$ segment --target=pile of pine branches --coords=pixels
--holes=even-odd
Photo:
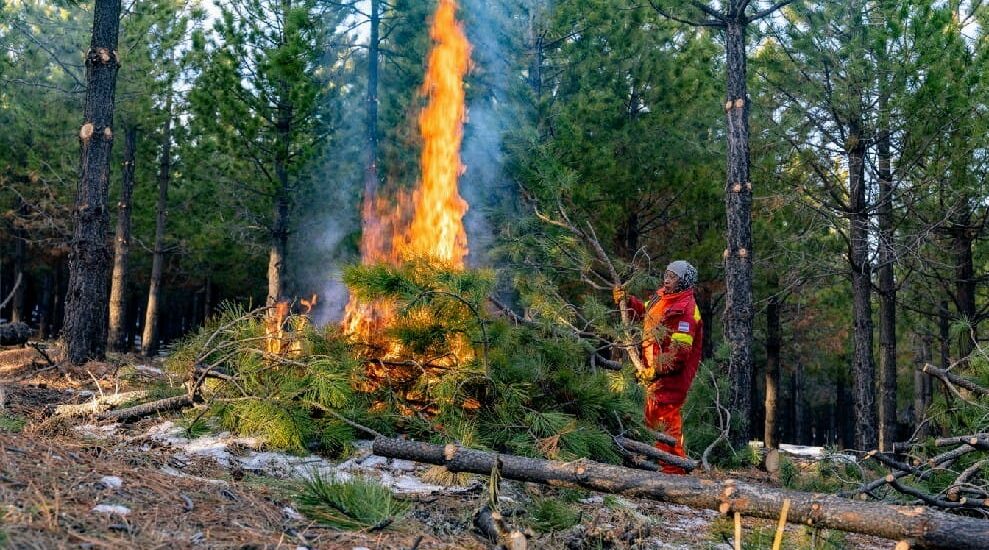
[[[401,266],[356,266],[345,272],[345,282],[360,300],[387,301],[397,316],[381,337],[398,345],[400,357],[376,357],[372,343],[351,340],[335,326],[315,327],[303,313],[275,315],[270,307],[251,311],[230,307],[174,349],[167,362],[170,371],[184,373],[188,391],[176,409],[197,403],[196,417],[214,416],[223,427],[241,434],[259,436],[272,448],[341,452],[358,436],[355,425],[386,434],[400,433],[422,440],[452,442],[524,456],[568,460],[587,458],[609,463],[630,462],[654,469],[656,461],[674,460],[634,443],[655,438],[643,425],[641,408],[642,392],[629,374],[591,366],[586,347],[579,339],[513,321],[488,306],[495,279],[490,272],[451,269],[426,262],[410,262]],[[697,465],[688,460],[682,465],[691,468]]]

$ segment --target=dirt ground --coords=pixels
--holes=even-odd
[[[322,527],[299,516],[293,508],[293,492],[297,481],[230,469],[208,458],[180,456],[173,448],[142,435],[161,418],[152,418],[115,430],[112,436],[101,437],[99,424],[81,432],[76,425],[92,423],[90,418],[58,423],[50,419],[55,405],[86,402],[94,395],[147,387],[161,377],[152,369],[133,369],[141,361],[132,357],[115,358],[114,362],[89,364],[82,367],[52,366],[33,349],[0,350],[0,547],[32,549],[81,548],[151,548],[480,549],[493,547],[472,528],[472,516],[488,500],[487,487],[479,482],[474,490],[453,494],[399,494],[411,504],[407,516],[379,532],[345,532]],[[645,500],[618,498],[588,493],[577,505],[580,513],[580,524],[564,531],[538,534],[530,531],[529,547],[573,550],[596,548],[686,549],[699,548],[730,550],[730,530],[716,512]],[[501,490],[502,511],[513,525],[524,526],[527,501],[556,496],[556,490],[504,480]],[[785,547],[843,548],[893,548],[893,542],[854,535],[828,537],[793,538]],[[744,519],[745,532],[771,532],[774,522]],[[747,543],[745,548],[770,548],[760,540]]]

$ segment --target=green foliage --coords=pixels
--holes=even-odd
[[[16,433],[20,432],[26,426],[26,419],[5,411],[0,411],[0,431]]]
[[[535,498],[527,508],[528,523],[536,532],[546,533],[566,530],[580,522],[581,512],[566,502],[551,498]]]
[[[408,505],[395,499],[390,489],[376,482],[358,477],[345,481],[329,480],[314,472],[310,478],[306,480],[296,497],[300,512],[317,522],[334,528],[348,530],[381,529],[386,527],[406,513]]]
[[[408,429],[423,430],[428,437],[439,426],[442,440],[454,440],[529,456],[571,459],[586,457],[605,462],[619,462],[609,432],[617,432],[619,420],[631,427],[641,422],[641,408],[635,388],[613,384],[612,374],[594,371],[587,366],[587,351],[579,340],[545,335],[527,327],[513,327],[490,318],[483,307],[495,279],[490,271],[453,270],[421,260],[400,266],[357,266],[346,269],[344,279],[356,294],[368,300],[388,300],[396,306],[399,314],[391,333],[413,357],[425,359],[455,352],[464,340],[472,343],[472,358],[442,371],[438,375],[420,378],[414,389],[440,407],[433,423],[410,423]],[[475,412],[465,411],[461,405],[469,398],[477,400],[482,407]]]
[[[839,531],[820,529],[801,525],[787,524],[782,540],[781,548],[797,548],[811,550],[830,550],[846,548],[846,533]],[[765,521],[753,526],[743,525],[741,547],[744,550],[764,550],[772,547],[776,531],[776,523]],[[732,517],[719,517],[712,522],[709,529],[709,538],[712,543],[705,548],[711,548],[724,543],[731,543],[734,539],[734,523]]]
[[[351,429],[334,418],[322,418],[326,411],[346,411],[364,404],[355,394],[351,381],[361,371],[343,339],[332,330],[318,330],[306,318],[291,316],[285,320],[286,336],[281,344],[298,351],[276,354],[267,349],[264,314],[246,311],[236,306],[226,306],[205,327],[182,342],[166,360],[166,368],[173,372],[188,373],[191,366],[210,367],[217,371],[237,377],[237,384],[211,382],[207,387],[214,403],[213,410],[223,426],[236,432],[261,437],[269,446],[299,452],[312,448],[322,448],[333,454],[344,452],[355,436]]]
[[[802,467],[789,458],[782,456],[780,466],[780,480],[784,487],[805,492],[830,494],[857,487],[863,480],[863,472],[856,464],[838,456],[826,455],[819,460],[809,465]]]
[[[197,413],[196,416],[188,416],[182,419],[177,424],[184,429],[182,430],[186,438],[193,439],[205,435],[210,432],[211,428],[208,422]]]

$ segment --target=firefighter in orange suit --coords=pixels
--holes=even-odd
[[[662,286],[645,302],[625,294],[624,288],[616,287],[613,293],[616,304],[626,297],[637,318],[643,320],[642,358],[645,366],[636,373],[637,378],[646,388],[645,421],[650,428],[662,430],[677,440],[676,446],[656,442],[657,448],[682,457],[686,456],[683,445],[681,408],[697,371],[702,356],[703,325],[699,309],[695,303],[694,289],[697,279],[697,270],[686,261],[678,260],[668,265]],[[664,464],[662,472],[681,474],[686,472],[681,468]]]

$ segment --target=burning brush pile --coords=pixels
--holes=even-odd
[[[495,282],[492,271],[466,269],[467,239],[462,220],[468,206],[458,193],[458,178],[464,171],[459,154],[465,117],[463,80],[470,65],[470,46],[458,21],[455,0],[440,0],[429,32],[433,42],[422,92],[429,99],[418,120],[422,136],[421,179],[413,193],[381,194],[375,181],[366,186],[363,207],[362,264],[344,271],[351,296],[341,327],[316,328],[304,313],[289,314],[286,308],[253,312],[230,310],[181,347],[171,360],[175,368],[190,373],[191,384],[207,403],[206,410],[236,432],[263,436],[272,447],[342,451],[356,435],[351,423],[358,423],[384,433],[403,432],[418,438],[452,441],[526,455],[565,459],[583,457],[612,462],[620,460],[611,434],[642,424],[637,389],[624,373],[591,371],[587,365],[587,351],[578,340],[550,335],[494,317],[486,305]]]

